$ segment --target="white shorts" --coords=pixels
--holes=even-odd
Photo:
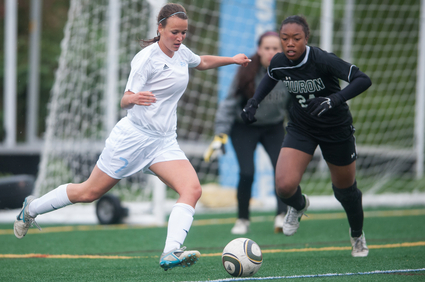
[[[111,133],[105,142],[105,146],[97,162],[97,166],[104,172],[111,177],[115,179],[121,179],[129,176],[141,171],[144,173],[156,175],[148,168],[154,164],[160,162],[176,160],[188,160],[184,153],[180,148],[176,139],[176,133],[169,134],[164,136],[143,130],[133,123],[126,117],[125,117],[116,124]]]

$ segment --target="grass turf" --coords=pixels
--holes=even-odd
[[[176,268],[165,272],[159,267],[158,262],[164,243],[166,234],[166,227],[147,227],[120,225],[116,226],[43,226],[43,233],[34,228],[25,238],[19,240],[14,237],[11,224],[0,224],[0,281],[190,281],[202,281],[232,278],[225,271],[221,263],[221,253],[224,246],[231,240],[237,237],[248,237],[257,242],[263,251],[263,265],[253,278],[277,281],[288,280],[281,277],[324,274],[329,273],[352,273],[385,270],[417,269],[425,267],[425,209],[421,207],[415,209],[401,210],[366,210],[364,231],[371,252],[367,258],[351,258],[347,220],[342,212],[311,212],[308,219],[304,217],[297,233],[290,237],[273,233],[273,213],[252,213],[251,232],[243,236],[230,235],[234,214],[213,214],[197,215],[185,243],[188,248],[199,250],[203,256],[195,266],[188,268]],[[425,271],[406,273],[395,273],[330,277],[292,278],[298,281],[372,281],[425,281]]]

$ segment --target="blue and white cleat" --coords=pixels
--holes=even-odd
[[[33,196],[29,196],[25,198],[21,212],[18,214],[17,218],[14,223],[14,233],[16,237],[20,239],[24,237],[26,234],[29,228],[35,224],[40,231],[42,231],[41,230],[40,226],[36,223],[35,219],[36,218],[29,215],[29,210],[28,208],[30,203],[35,199],[37,199]]]
[[[180,266],[183,267],[189,267],[196,263],[199,259],[201,255],[199,251],[193,250],[189,251],[185,251],[186,247],[183,247],[179,249],[175,249],[167,253],[163,253],[160,258],[160,266],[166,271],[169,269]]]

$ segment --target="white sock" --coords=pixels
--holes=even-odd
[[[40,214],[42,214],[64,207],[68,205],[72,204],[69,199],[66,190],[68,184],[64,184],[51,191],[39,198],[33,200],[29,206],[29,212],[30,216],[34,217]]]
[[[166,241],[164,249],[164,253],[168,252],[176,248],[180,248],[184,241],[189,231],[193,221],[193,217],[195,210],[192,206],[182,203],[176,203],[173,207],[169,217]]]

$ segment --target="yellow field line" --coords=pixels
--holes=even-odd
[[[0,258],[46,258],[67,259],[127,259],[142,258],[139,256],[116,256],[94,255],[67,255],[63,254],[61,255],[39,254],[0,254]]]
[[[425,215],[425,209],[414,209],[410,210],[399,210],[377,211],[373,211],[365,212],[364,215],[366,218],[387,217],[412,216],[416,216]],[[303,217],[303,221],[308,220],[322,220],[341,219],[346,218],[345,212],[333,213],[320,213],[310,214],[307,212],[308,217]],[[195,220],[192,225],[203,225],[226,224],[233,224],[237,218],[225,218],[221,219],[213,219]],[[251,218],[252,222],[274,221],[274,216],[256,216]]]
[[[0,254],[0,258],[7,258],[11,259],[24,258],[44,258],[67,259],[131,259],[152,258],[156,258],[159,256],[121,256],[91,255],[67,255],[63,254],[61,255],[39,254]],[[278,249],[262,250],[262,254],[269,253],[287,253],[310,252],[337,251],[348,251],[352,248],[348,246],[344,247],[340,247],[330,246],[332,247],[308,248]],[[399,243],[380,245],[368,245],[369,249],[380,249],[397,248],[414,247],[418,247],[425,246],[425,241],[420,241],[416,242],[409,242]],[[214,257],[221,256],[223,253],[211,253],[207,254],[202,254],[203,257]]]
[[[30,234],[37,234],[56,233],[60,232],[83,231],[106,230],[132,229],[141,229],[159,227],[157,226],[140,225],[118,224],[113,225],[87,225],[69,226],[47,227],[42,228],[41,232],[37,229],[29,229],[27,233]],[[10,229],[0,229],[0,235],[14,234],[12,225]]]
[[[123,224],[118,224],[116,225],[87,225],[71,226],[49,227],[43,228],[42,232],[36,229],[30,229],[27,234],[42,234],[60,232],[82,231],[105,230],[130,229],[136,229],[153,228],[158,226],[147,226]],[[425,215],[425,209],[413,209],[411,210],[398,210],[376,211],[368,211],[364,213],[365,218],[388,217],[411,216],[416,216]],[[317,213],[309,214],[307,213],[308,217],[303,217],[303,221],[308,220],[324,220],[341,219],[346,218],[346,214],[344,212],[332,213]],[[193,226],[215,225],[222,224],[233,224],[237,218],[232,217],[230,218],[224,218],[193,220]],[[251,222],[266,222],[274,220],[274,216],[256,216],[251,218]],[[14,233],[12,227],[9,229],[0,229],[0,235],[9,235]]]
[[[351,247],[348,246],[344,247],[340,247],[330,246],[332,247],[310,248],[278,249],[262,250],[262,253],[286,253],[307,252],[311,252],[332,251],[342,251],[351,250]],[[418,242],[410,242],[390,244],[380,245],[368,245],[369,249],[382,249],[395,248],[412,247],[425,246],[425,241],[420,241]],[[221,253],[212,253],[210,254],[204,254],[201,256],[221,256]]]

